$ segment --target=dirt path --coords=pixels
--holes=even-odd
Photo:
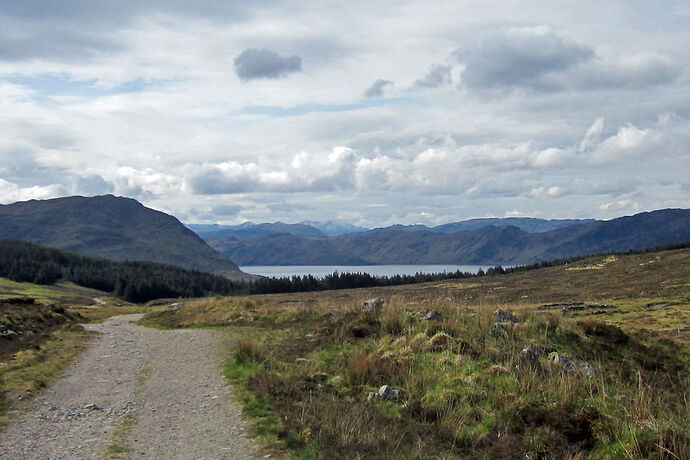
[[[162,331],[133,325],[142,315],[122,315],[86,328],[102,333],[69,369],[63,377],[33,401],[34,407],[21,418],[11,423],[0,436],[0,459],[69,459],[126,458],[186,459],[257,458],[258,450],[244,434],[249,427],[241,419],[239,406],[231,400],[230,391],[220,374],[219,339],[213,332],[200,330]]]

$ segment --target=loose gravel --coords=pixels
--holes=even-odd
[[[11,422],[0,435],[0,459],[86,459],[109,458],[202,459],[240,459],[261,457],[258,448],[245,436],[249,427],[240,416],[241,409],[232,399],[231,391],[220,374],[219,337],[213,331],[191,330],[163,331],[134,325],[141,315],[122,315],[85,328],[102,333],[56,383],[35,399],[25,415]]]

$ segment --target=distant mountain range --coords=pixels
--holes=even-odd
[[[549,220],[533,218],[479,218],[431,227],[419,224],[413,225],[404,225],[398,224],[380,228],[370,229],[350,224],[334,221],[321,222],[313,221],[303,221],[296,224],[287,224],[280,222],[256,224],[248,221],[238,225],[200,224],[188,224],[187,227],[194,231],[207,241],[214,241],[228,238],[245,239],[258,236],[277,234],[287,234],[299,237],[337,236],[361,233],[395,231],[408,232],[425,231],[435,233],[453,233],[480,229],[491,225],[498,226],[512,225],[530,233],[544,232],[577,224],[594,222],[594,219],[555,219]]]
[[[302,237],[323,236],[333,236],[365,232],[369,231],[370,229],[336,221],[316,222],[318,221],[304,221],[296,224],[287,224],[280,222],[256,224],[248,221],[238,225],[200,224],[187,224],[188,229],[189,228],[204,238],[214,240],[223,238],[234,237],[239,239],[243,239],[255,236],[284,233]]]
[[[118,261],[133,260],[156,262],[225,275],[235,279],[246,277],[231,260],[219,254],[194,233],[183,225],[173,216],[145,207],[134,199],[106,195],[93,197],[76,196],[46,200],[33,200],[0,206],[0,239],[20,240],[87,255],[97,256]]]
[[[328,237],[307,229],[304,224],[265,224],[248,226],[240,230],[227,230],[201,234],[211,246],[241,265],[437,264],[523,264],[558,258],[597,253],[635,250],[690,241],[690,210],[666,209],[607,221],[583,220],[547,220],[527,218],[481,219],[452,223],[430,228],[422,225],[406,226],[399,225],[362,232]]]
[[[690,210],[668,209],[605,221],[585,220],[548,220],[527,218],[475,219],[432,227],[398,225],[370,230],[338,222],[267,223],[261,224],[246,223],[236,226],[190,225],[201,237],[169,215],[146,207],[132,199],[107,195],[94,197],[69,197],[38,201],[33,200],[0,206],[0,239],[14,239],[114,260],[138,260],[164,263],[214,273],[220,273],[234,279],[247,278],[235,264],[246,265],[487,264],[522,264],[586,254],[635,250],[690,241]]]

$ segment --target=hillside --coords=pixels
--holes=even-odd
[[[690,428],[688,424],[690,317],[690,248],[637,254],[589,257],[563,265],[522,272],[405,286],[190,301],[178,309],[149,314],[146,323],[170,328],[214,325],[236,340],[229,348],[225,371],[245,405],[244,414],[255,419],[255,431],[299,458],[344,458],[355,452],[365,458],[602,458],[690,458]],[[364,299],[379,298],[384,303],[376,310],[362,308]]]
[[[173,216],[146,207],[133,199],[106,195],[93,197],[76,196],[46,200],[33,200],[0,206],[0,239],[20,240],[87,255],[97,256],[119,261],[130,260],[145,261],[170,264],[182,267],[227,275],[232,278],[240,278],[244,276],[232,261],[219,254]]]
[[[288,234],[274,234],[244,239],[228,238],[208,241],[211,246],[241,265],[378,264],[523,264],[589,254],[635,250],[690,241],[690,210],[667,209],[604,221],[596,221],[570,225],[549,231],[530,233],[514,226],[489,226],[475,230],[452,233],[437,233],[430,231],[414,231],[410,229],[372,231],[367,233],[334,237],[301,238]]]

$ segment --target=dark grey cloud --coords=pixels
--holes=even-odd
[[[363,93],[364,97],[370,98],[375,97],[379,97],[383,96],[385,87],[393,84],[391,80],[378,79]]]
[[[451,66],[440,64],[434,64],[427,75],[414,83],[413,87],[418,88],[435,88],[452,83]]]
[[[674,82],[679,76],[681,72],[680,66],[668,57],[657,55],[643,55],[632,57],[623,62],[613,63],[600,59],[594,60],[579,70],[576,74],[578,81],[577,86],[582,89],[603,88],[638,88],[661,85]]]
[[[123,50],[122,38],[117,38],[118,31],[148,15],[177,16],[187,18],[199,18],[209,21],[225,23],[237,22],[249,18],[249,10],[257,6],[257,2],[201,0],[191,2],[180,0],[153,0],[144,2],[136,0],[90,0],[85,2],[80,0],[65,0],[57,2],[50,0],[0,0],[0,60],[13,61],[41,58],[55,59],[70,62],[90,58],[102,53],[115,53]],[[270,0],[257,0],[262,4]]]
[[[152,14],[161,13],[179,15],[185,17],[198,17],[216,20],[234,21],[246,18],[250,9],[259,5],[273,3],[272,0],[256,0],[249,2],[238,0],[219,1],[215,0],[196,0],[192,2],[185,0],[150,0],[146,1],[134,0],[90,0],[86,2],[79,0],[62,0],[58,2],[51,0],[0,0],[0,14],[25,20],[38,21],[44,21],[75,22],[83,24],[103,23],[114,24],[126,23],[143,14]]]
[[[101,53],[113,53],[123,50],[123,46],[116,41],[105,36],[100,36],[85,31],[81,31],[63,27],[44,27],[40,25],[21,26],[22,34],[18,33],[7,28],[0,28],[0,60],[9,61],[18,61],[41,58],[57,59],[63,61],[72,61],[91,58]]]
[[[66,168],[50,167],[43,165],[36,161],[34,154],[30,150],[18,148],[0,151],[0,178],[14,183],[23,187],[36,185],[41,186],[53,185],[63,181],[66,174]]]
[[[239,78],[243,81],[265,78],[274,79],[286,76],[288,74],[301,71],[301,58],[297,56],[284,57],[271,50],[250,48],[242,52],[234,61],[235,70]]]
[[[228,204],[216,206],[211,209],[212,215],[224,218],[234,217],[238,215],[244,208],[240,205]]]
[[[256,182],[248,176],[240,174],[231,175],[225,174],[217,168],[209,168],[197,172],[193,174],[188,178],[187,182],[194,193],[202,195],[210,195],[231,194],[246,193],[255,190]]]
[[[95,174],[84,176],[76,176],[73,180],[73,188],[72,193],[84,195],[99,195],[113,193],[115,189],[114,185],[108,181],[104,180],[102,176]]]
[[[518,28],[505,30],[487,37],[472,47],[458,49],[453,56],[465,67],[461,75],[462,85],[471,88],[490,88],[523,87],[540,90],[554,89],[552,84],[544,78],[550,74],[567,70],[578,64],[589,60],[594,56],[594,52],[590,47],[573,42],[562,37],[551,31],[540,28]]]

